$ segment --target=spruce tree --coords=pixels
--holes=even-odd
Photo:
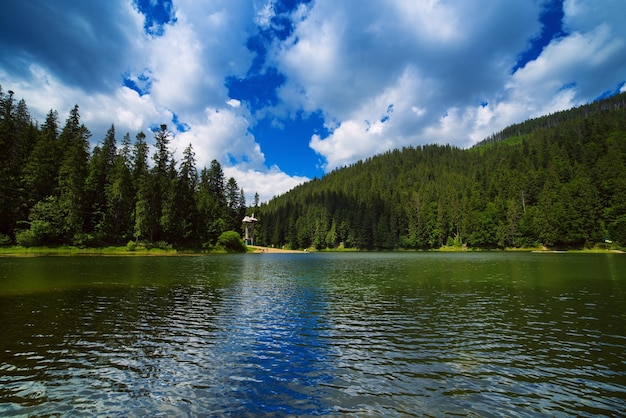
[[[132,183],[131,165],[130,136],[127,132],[122,141],[122,145],[115,157],[107,183],[105,187],[106,205],[106,222],[109,241],[123,242],[131,237],[133,232],[132,223],[132,215],[135,207],[136,193]]]
[[[148,147],[146,142],[144,133],[141,132],[136,135],[136,140],[133,148],[132,159],[132,176],[133,187],[136,192],[135,205],[132,218],[133,228],[133,234],[137,244],[140,238],[148,238],[149,229],[148,218],[149,214],[150,176],[148,169]]]
[[[88,172],[89,155],[88,151],[89,145],[88,140],[91,135],[88,129],[80,123],[79,108],[77,104],[72,110],[59,137],[59,141],[64,151],[59,171],[59,205],[66,215],[66,230],[69,239],[78,244],[83,243],[84,226],[87,215],[91,215],[90,210],[86,205],[85,192],[85,183]]]

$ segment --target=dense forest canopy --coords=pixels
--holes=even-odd
[[[159,243],[185,247],[212,247],[226,230],[241,232],[241,222],[246,213],[254,211],[259,221],[256,234],[258,244],[296,248],[429,249],[452,245],[485,248],[523,247],[584,248],[606,242],[626,246],[626,93],[570,110],[512,125],[470,149],[436,145],[403,148],[367,159],[301,185],[259,207],[257,194],[253,208],[246,208],[244,194],[233,177],[226,180],[218,160],[198,171],[192,146],[186,148],[181,162],[175,161],[169,147],[171,136],[164,124],[155,131],[152,151],[142,131],[133,140],[127,132],[119,142],[113,125],[94,149],[89,147],[90,131],[80,121],[79,107],[75,105],[61,128],[57,112],[51,109],[41,127],[34,123],[24,100],[16,101],[13,93],[0,91],[0,245],[105,245],[131,242]]]
[[[304,184],[260,207],[261,241],[270,245],[300,248],[313,246],[319,248],[353,247],[359,249],[428,249],[451,245],[486,248],[523,247],[581,248],[612,241],[616,245],[626,246],[626,92],[604,100],[509,127],[472,148],[464,150],[449,146],[431,145],[393,150],[332,172],[321,179]]]
[[[233,178],[225,179],[220,163],[216,160],[198,173],[191,143],[184,151],[182,161],[176,162],[168,146],[171,138],[165,124],[154,132],[154,149],[152,153],[143,132],[138,132],[133,141],[127,132],[119,144],[113,125],[104,137],[91,151],[89,144],[91,133],[80,121],[79,106],[74,106],[62,128],[56,111],[51,109],[41,127],[34,124],[24,100],[16,102],[13,92],[4,93],[0,87],[0,213],[0,246],[15,243],[25,246],[57,245],[64,244],[95,246],[143,242],[197,248],[215,245],[222,233],[232,230],[240,231],[246,208],[244,193]]]

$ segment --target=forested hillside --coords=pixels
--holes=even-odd
[[[4,93],[0,87],[0,245],[17,244],[29,246],[70,244],[84,246],[95,246],[144,242],[150,245],[169,245],[200,248],[214,245],[222,233],[229,230],[241,231],[241,220],[245,214],[245,199],[234,178],[225,180],[220,164],[215,160],[198,174],[191,144],[186,148],[181,163],[175,161],[168,146],[171,136],[164,124],[154,132],[155,145],[152,154],[144,133],[139,131],[132,142],[128,132],[119,143],[113,126],[91,151],[89,144],[90,132],[80,121],[78,105],[71,110],[64,126],[60,128],[57,112],[51,109],[41,127],[34,124],[24,100],[16,102],[11,91]]]
[[[258,215],[261,241],[269,245],[303,248],[314,246],[318,248],[352,247],[360,249],[428,249],[451,245],[486,248],[523,247],[542,245],[553,248],[578,248],[594,246],[608,239],[616,245],[626,246],[626,93],[604,100],[509,127],[475,147],[465,150],[449,146],[432,145],[395,150],[335,171],[323,177],[297,187],[261,206]]]
[[[489,248],[544,246],[555,248],[577,248],[594,246],[609,239],[616,245],[626,246],[626,93],[574,109],[530,120],[507,128],[470,149],[431,145],[394,150],[347,167],[302,185],[256,209],[258,243],[295,248],[427,249],[450,245]],[[142,131],[132,141],[129,132],[119,142],[113,126],[91,151],[89,144],[90,132],[80,121],[78,105],[71,110],[62,129],[57,112],[52,109],[41,127],[33,122],[25,103],[0,90],[0,245],[97,245],[124,244],[128,241],[194,247],[214,245],[221,234],[229,230],[241,231],[241,221],[246,211],[244,195],[233,178],[225,180],[219,161],[197,171],[192,145],[185,150],[182,161],[176,163],[168,146],[171,136],[164,124],[153,133],[155,145],[151,150]]]

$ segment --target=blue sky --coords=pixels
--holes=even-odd
[[[115,124],[118,140],[128,131],[133,136],[142,129],[151,139],[150,128],[168,123],[177,157],[189,143],[193,144],[199,168],[218,158],[227,176],[234,176],[249,198],[257,191],[264,201],[311,178],[393,148],[435,143],[467,147],[513,123],[579,105],[626,90],[626,5],[623,0],[469,0],[459,1],[369,0],[110,0],[100,2],[26,0],[4,3],[0,21],[0,85],[26,101],[33,117],[41,123],[50,109],[58,110],[62,125],[74,104],[79,104],[83,122],[92,130],[94,144],[102,140],[110,124]]]

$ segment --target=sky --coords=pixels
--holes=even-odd
[[[165,122],[172,135],[171,148],[179,162],[186,146],[193,145],[198,170],[218,159],[226,177],[234,177],[245,192],[248,205],[257,192],[262,202],[288,191],[300,183],[391,149],[428,144],[451,144],[465,149],[510,125],[626,91],[626,0],[217,0],[118,0],[96,1],[68,0],[4,0],[0,17],[0,85],[5,93],[10,90],[25,100],[34,119],[41,125],[50,109],[58,110],[61,127],[75,104],[79,105],[82,122],[90,129],[92,146],[102,141],[112,123],[119,142],[127,131],[133,137],[142,130],[153,144],[153,130]]]

